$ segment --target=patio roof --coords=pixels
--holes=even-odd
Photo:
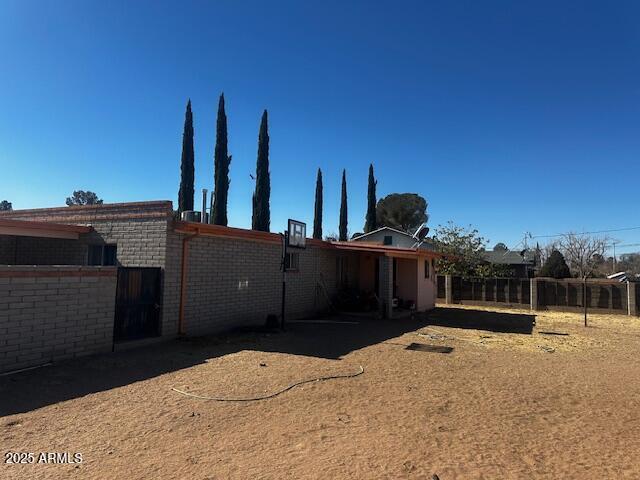
[[[80,234],[88,233],[93,230],[91,227],[74,225],[60,224],[48,222],[21,220],[17,220],[0,218],[0,235],[23,236],[68,239],[79,239]]]
[[[358,242],[334,242],[329,243],[334,247],[340,250],[358,251],[377,254],[390,257],[403,258],[417,258],[421,257],[428,258],[439,258],[443,256],[436,252],[428,250],[397,247],[372,243]]]

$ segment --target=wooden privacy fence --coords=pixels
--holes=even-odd
[[[513,278],[468,278],[443,275],[437,275],[437,298],[440,303],[448,303],[505,306],[538,310],[583,311],[585,304],[583,284],[579,279],[564,279],[540,278],[527,279]],[[592,311],[630,315],[639,315],[637,306],[640,302],[640,287],[635,283],[621,283],[590,278],[587,282],[586,297],[586,307]]]

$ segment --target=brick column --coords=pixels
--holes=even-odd
[[[637,284],[634,282],[627,282],[628,306],[628,315],[635,316],[638,314],[638,307],[636,303],[636,292]]]
[[[538,283],[536,278],[531,278],[530,281],[530,309],[533,311],[538,310],[538,296],[537,298]]]
[[[448,304],[453,304],[453,291],[452,276],[450,275],[445,275],[445,303]]]
[[[379,278],[381,307],[381,314],[383,318],[392,318],[393,281],[393,258],[392,257],[379,257],[380,266],[379,271]]]

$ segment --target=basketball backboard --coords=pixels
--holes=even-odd
[[[296,248],[305,248],[306,244],[306,224],[297,220],[289,219],[288,222],[288,246]]]

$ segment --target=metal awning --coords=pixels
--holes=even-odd
[[[47,222],[4,219],[0,218],[0,235],[38,237],[47,238],[73,239],[78,240],[81,234],[85,234],[92,231],[92,227],[75,225],[61,224]]]

